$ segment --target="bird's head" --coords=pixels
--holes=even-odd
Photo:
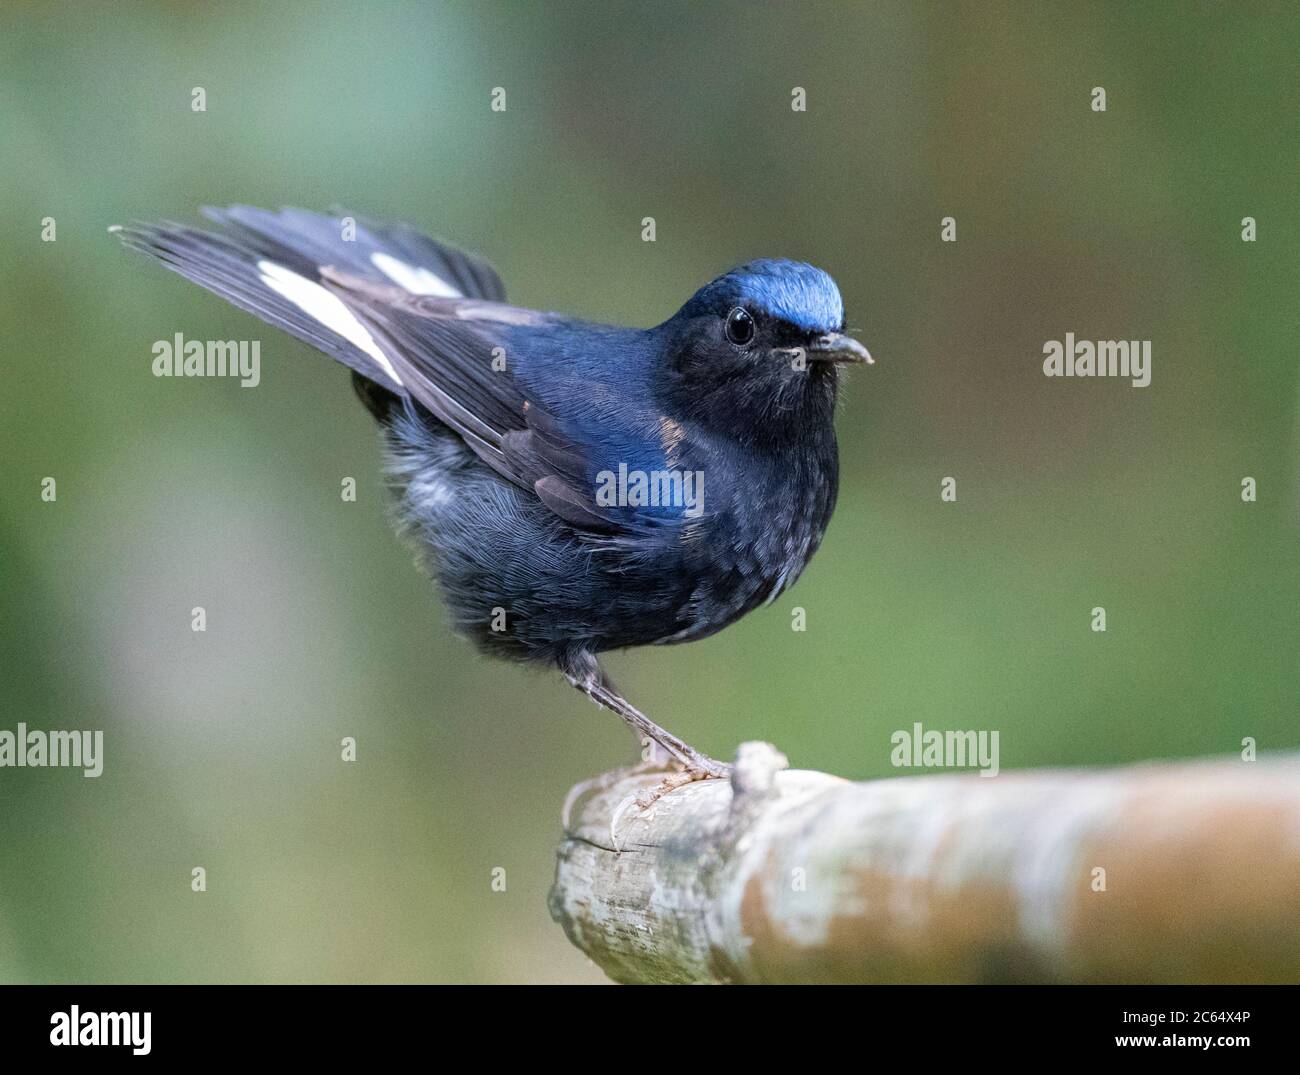
[[[845,334],[844,306],[837,285],[827,273],[807,264],[785,260],[756,260],[724,274],[700,289],[660,330],[667,333],[674,393],[690,414],[712,422],[741,421],[752,429],[777,428],[832,417],[840,365],[873,361],[864,346]]]

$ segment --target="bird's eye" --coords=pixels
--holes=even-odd
[[[734,344],[740,346],[746,345],[752,341],[756,331],[754,319],[742,306],[731,309],[727,316],[725,329],[728,340]]]

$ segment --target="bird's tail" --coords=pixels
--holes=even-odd
[[[220,233],[169,223],[117,226],[112,229],[128,247],[153,256],[165,266],[349,366],[362,377],[387,390],[405,395],[400,377],[362,320],[324,281],[323,269],[334,268],[357,278],[400,287],[414,294],[471,297],[502,301],[505,292],[495,272],[485,262],[400,225],[386,226],[360,222],[350,216],[327,216],[294,209],[270,211],[243,206],[225,208],[204,208],[203,213],[225,229]]]

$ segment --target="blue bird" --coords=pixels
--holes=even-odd
[[[837,496],[838,461],[833,422],[841,364],[872,361],[864,346],[846,336],[842,296],[828,274],[807,264],[784,260],[754,260],[706,284],[670,319],[650,329],[615,327],[509,305],[498,274],[485,261],[399,225],[381,225],[284,208],[277,212],[237,206],[203,210],[222,232],[165,224],[115,228],[126,244],[350,367],[358,395],[380,423],[399,528],[440,586],[455,628],[485,652],[520,661],[553,665],[578,689],[625,720],[658,763],[671,758],[682,768],[675,782],[728,775],[729,767],[702,754],[649,719],[622,696],[598,664],[598,654],[623,647],[684,642],[709,636],[792,586],[821,542]]]

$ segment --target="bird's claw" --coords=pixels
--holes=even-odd
[[[655,786],[644,789],[632,797],[640,809],[644,811],[670,792],[689,783],[710,779],[727,779],[730,775],[730,766],[699,768],[690,767],[671,773]]]
[[[637,776],[665,770],[669,768],[668,764],[654,758],[641,760],[637,762],[577,783],[570,788],[562,805],[561,818],[563,832],[568,832],[573,806],[579,798],[589,793],[596,793],[603,791],[630,776]]]
[[[610,819],[610,838],[614,852],[622,851],[617,834],[619,823],[627,812],[634,806],[639,814],[643,814],[661,799],[677,788],[699,781],[713,779],[730,779],[732,766],[709,758],[701,757],[689,765],[669,774],[657,784],[624,798],[615,809]]]

